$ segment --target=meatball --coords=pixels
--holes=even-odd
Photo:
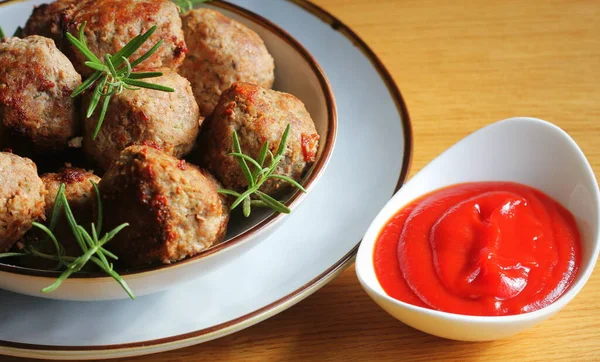
[[[3,138],[0,142],[1,147],[19,148],[21,141],[12,138],[17,135],[17,139],[25,138],[37,151],[58,150],[66,148],[68,140],[77,134],[78,126],[74,102],[71,92],[81,84],[81,78],[67,58],[56,47],[53,40],[39,36],[31,36],[23,39],[10,38],[0,43],[0,128],[4,128]]]
[[[100,178],[91,172],[79,168],[67,167],[58,173],[48,173],[40,176],[47,192],[45,196],[45,215],[47,222],[51,220],[57,194],[61,184],[65,184],[65,194],[71,210],[79,225],[88,225],[94,220],[95,212],[95,194],[91,181],[99,184]],[[65,217],[64,211],[59,214],[53,233],[62,245],[66,256],[77,257],[83,253],[74,236],[70,226]],[[33,229],[24,236],[20,244],[31,246],[41,252],[52,255],[56,253],[54,245],[48,241],[45,233],[37,229]],[[48,260],[33,256],[25,256],[20,259],[21,266],[46,270],[56,266],[56,261]],[[84,270],[93,270],[91,266]]]
[[[45,191],[44,186],[37,173],[36,165],[30,160],[10,153],[0,152],[0,252],[6,251],[31,228],[32,222],[44,215],[44,201]]]
[[[146,144],[158,147],[167,153],[177,157],[182,157],[191,151],[199,129],[200,119],[197,105],[188,81],[170,69],[161,69],[163,76],[146,80],[155,83],[175,88],[175,92],[165,92],[143,88],[135,91],[125,90],[120,94],[112,96],[109,107],[100,132],[95,140],[91,139],[97,123],[98,112],[84,122],[84,137],[83,146],[88,157],[96,161],[101,168],[106,170],[123,149],[133,144]]]
[[[201,162],[227,189],[240,190],[247,188],[248,183],[235,158],[229,155],[232,150],[232,132],[237,131],[243,153],[257,159],[264,141],[268,141],[270,151],[276,153],[283,133],[288,124],[291,126],[283,159],[279,164],[275,172],[282,175],[286,175],[296,180],[300,180],[309,165],[314,162],[317,154],[319,137],[312,119],[302,102],[294,96],[286,93],[266,89],[247,83],[236,83],[222,94],[212,115],[206,121],[199,142]],[[280,180],[268,180],[260,190],[268,194],[273,194],[289,184]]]
[[[218,101],[220,94],[237,81],[253,83],[266,88],[272,87],[274,80],[274,61],[263,41],[254,31],[214,10],[200,8],[189,11],[182,16],[184,33],[188,48],[188,54],[180,69],[180,74],[189,79],[191,83],[200,109],[201,115],[206,116],[213,110]]]
[[[65,30],[76,36],[81,25],[86,21],[85,35],[89,49],[100,59],[104,59],[106,54],[114,54],[122,48],[134,37],[149,30],[152,26],[156,25],[158,30],[132,55],[132,59],[137,58],[147,51],[160,40],[164,40],[162,46],[148,59],[137,67],[146,69],[164,67],[175,69],[181,65],[187,51],[177,6],[169,0],[82,0],[74,7],[68,9],[65,15],[66,21]],[[94,71],[87,67],[83,64],[87,59],[73,47],[69,47],[68,54],[79,72],[88,75]]]
[[[103,177],[100,186],[105,213],[105,223],[108,231],[125,221],[131,225],[123,230],[106,246],[130,267],[157,262],[168,264],[196,254],[222,240],[225,234],[229,213],[223,198],[217,192],[217,183],[208,173],[149,146],[131,146],[124,150],[120,156]]]
[[[57,173],[48,173],[41,176],[43,182],[47,191],[45,198],[45,216],[49,220],[53,211],[57,194],[61,184],[65,184],[65,196],[78,222],[82,223],[79,217],[84,217],[89,220],[93,214],[92,210],[94,205],[95,195],[93,188],[92,182],[99,184],[100,178],[92,172],[83,169],[72,167],[68,167]]]
[[[77,6],[77,0],[58,0],[49,4],[43,4],[34,7],[34,9],[23,30],[26,36],[33,35],[40,35],[54,40],[58,48],[62,49],[67,42],[63,35],[63,27],[66,21],[66,17],[69,12]]]

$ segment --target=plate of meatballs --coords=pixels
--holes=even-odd
[[[140,296],[166,289],[206,272],[219,263],[199,261],[209,255],[232,259],[237,253],[223,252],[231,246],[255,239],[283,219],[277,209],[251,211],[251,206],[281,198],[287,214],[301,197],[289,187],[297,182],[305,193],[323,170],[333,149],[336,127],[336,112],[331,91],[323,72],[304,49],[288,46],[287,50],[305,54],[303,64],[315,82],[291,89],[311,96],[304,98],[316,116],[314,120],[301,99],[289,93],[272,89],[275,82],[275,61],[261,37],[255,31],[211,8],[182,9],[172,1],[83,1],[61,0],[35,7],[19,35],[2,39],[0,47],[0,106],[3,176],[8,178],[1,197],[7,212],[1,226],[6,235],[0,238],[0,249],[8,262],[3,271],[19,274],[46,271],[62,276],[75,269],[58,287],[47,289],[6,276],[0,286],[8,290],[49,298],[77,300],[106,300]],[[123,83],[111,92],[107,86],[130,78],[109,75],[104,82],[102,72],[88,65],[91,60],[106,58],[126,48],[131,39],[149,34],[122,67],[130,76],[154,74],[143,85]],[[110,230],[126,225],[84,263],[72,261],[95,246],[88,242],[82,246],[56,200],[64,195],[75,222],[83,228],[95,221],[94,228],[101,224]],[[267,153],[258,172],[279,156],[277,164],[255,194],[244,199],[244,214],[235,211],[236,197],[259,182],[260,175],[249,181],[244,172],[250,163],[233,156],[234,137],[242,153],[258,160],[264,145]],[[140,276],[184,262],[202,270],[166,283],[149,282]],[[107,270],[118,272],[117,282],[90,289],[79,285],[78,276],[88,285],[91,277],[110,283],[111,274]],[[66,34],[79,36],[92,56],[80,50]],[[108,106],[101,112],[89,111],[95,97]],[[93,79],[100,73],[98,84],[77,95],[83,84]],[[131,286],[122,277],[137,277]],[[169,90],[153,89],[152,85],[168,86]],[[158,45],[152,54],[148,53],[153,43]],[[93,267],[99,261],[110,267]],[[283,81],[279,88],[290,89]],[[37,225],[43,223],[52,233]]]
[[[207,341],[240,330],[280,312],[317,290],[352,262],[359,239],[374,214],[403,182],[408,170],[411,143],[408,113],[396,86],[370,49],[348,28],[319,8],[305,1],[70,0],[25,0],[0,3],[0,252],[0,306],[12,306],[29,321],[19,322],[5,314],[10,308],[0,308],[0,354],[69,358],[113,357],[151,353]],[[80,333],[98,318],[105,320],[93,336]],[[41,336],[31,330],[51,325],[52,331]],[[204,307],[192,316],[184,311],[199,305]],[[126,323],[127,333],[113,333]]]

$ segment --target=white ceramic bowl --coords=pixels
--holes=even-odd
[[[316,162],[308,172],[303,182],[308,194],[297,192],[290,196],[285,204],[293,210],[306,195],[308,195],[321,174],[325,169],[334,147],[337,125],[337,116],[334,97],[328,81],[321,68],[305,48],[286,32],[269,21],[251,12],[232,4],[221,2],[215,2],[203,6],[214,8],[249,27],[261,36],[275,61],[275,80],[274,89],[293,94],[302,100],[314,121],[321,140]],[[266,238],[285,220],[285,215],[268,212],[253,211],[253,216],[247,220],[236,220],[235,226],[231,224],[224,242],[194,257],[169,265],[120,272],[137,297],[164,290],[189,281],[214,269],[232,262],[240,255]],[[51,284],[60,273],[22,268],[0,263],[0,288],[24,294],[46,298],[83,301],[90,301],[123,299],[128,297],[118,284],[111,278],[99,273],[73,275],[55,291],[51,293],[41,293],[41,289]],[[10,19],[3,19],[3,26],[10,35],[16,26],[24,24],[27,19],[15,17]],[[45,0],[33,0],[18,5],[30,7],[45,2]],[[20,9],[19,14],[27,14],[31,12]]]
[[[386,311],[404,323],[429,334],[451,339],[467,341],[495,340],[513,335],[550,317],[572,300],[583,287],[594,269],[600,248],[599,229],[600,223],[599,194],[598,185],[593,172],[583,153],[570,136],[559,128],[547,122],[532,118],[512,118],[488,126],[470,135],[439,156],[409,181],[386,205],[371,224],[360,246],[356,261],[356,271],[360,282],[369,295]],[[374,270],[373,255],[375,243],[381,229],[395,213],[416,198],[437,189],[454,184],[475,181],[514,181],[531,186],[544,192],[562,204],[574,215],[581,234],[582,247],[581,264],[575,280],[571,288],[551,305],[536,311],[519,315],[486,317],[454,314],[423,308],[399,301],[388,296],[379,283]]]

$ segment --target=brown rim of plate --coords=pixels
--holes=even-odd
[[[266,319],[282,311],[277,309],[282,307],[287,308],[298,302],[316,291],[348,267],[354,260],[360,241],[358,241],[356,246],[336,263],[312,280],[293,292],[257,310],[232,320],[207,328],[183,334],[148,341],[100,346],[63,346],[41,345],[4,341],[0,340],[0,347],[6,347],[23,351],[81,351],[112,351],[116,352],[129,349],[141,349],[190,340],[235,327],[245,322],[251,322],[248,327]],[[351,29],[324,9],[306,0],[287,0],[312,14],[331,26],[334,30],[338,31],[359,48],[371,62],[385,83],[393,98],[401,118],[404,132],[404,151],[402,167],[394,193],[403,185],[407,178],[411,162],[412,150],[412,129],[407,107],[399,89],[387,69],[365,42]],[[228,3],[219,0],[214,2],[236,10],[253,14],[249,11]],[[254,16],[269,24],[273,23],[257,15]]]
[[[325,98],[327,109],[327,121],[328,127],[324,147],[318,160],[311,168],[308,176],[304,182],[304,186],[309,193],[312,185],[321,175],[332,154],[337,130],[337,110],[332,90],[328,80],[320,66],[313,57],[298,41],[277,25],[262,17],[238,6],[219,0],[214,0],[210,3],[221,9],[233,12],[265,28],[282,39],[302,56],[317,77]],[[123,270],[118,273],[122,276],[138,276],[152,273],[167,269],[173,269],[199,260],[251,239],[255,233],[264,230],[287,215],[279,213],[274,213],[238,235],[230,239],[209,248],[196,255],[171,264],[153,265],[139,267]],[[0,272],[39,277],[50,279],[55,279],[63,272],[34,269],[0,263]],[[90,272],[88,273],[73,273],[69,279],[113,279],[103,272]],[[307,194],[296,190],[285,204],[292,210]]]

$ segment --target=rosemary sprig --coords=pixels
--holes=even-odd
[[[12,252],[8,252],[6,253],[1,253],[0,255],[0,259],[5,258],[15,257],[27,255],[23,253]]]
[[[170,0],[179,8],[179,12],[182,13],[186,12],[193,9],[196,5],[210,1],[211,0]]]
[[[237,192],[233,190],[219,189],[219,193],[236,197],[235,201],[231,204],[231,211],[242,203],[243,213],[246,218],[250,215],[252,206],[259,207],[267,207],[281,213],[289,214],[291,210],[279,201],[259,190],[264,183],[270,179],[278,179],[286,181],[303,192],[306,192],[303,186],[293,179],[284,175],[275,174],[275,170],[283,158],[291,126],[288,124],[284,131],[280,140],[278,149],[275,155],[269,150],[269,144],[267,140],[263,145],[257,160],[243,153],[240,144],[238,135],[235,130],[233,134],[233,152],[228,155],[235,157],[248,183],[248,189],[242,193]],[[264,165],[268,156],[270,160],[270,164],[266,168]],[[252,200],[252,195],[258,196],[258,200]],[[251,171],[249,164],[253,167]]]
[[[96,265],[119,283],[131,299],[135,299],[135,295],[120,275],[113,269],[113,265],[108,258],[118,260],[117,256],[105,249],[104,245],[113,239],[123,228],[128,227],[127,223],[121,224],[100,238],[97,236],[101,233],[102,223],[102,207],[100,193],[96,184],[92,182],[96,195],[98,217],[96,223],[91,222],[91,234],[82,226],[77,223],[66,198],[64,184],[61,185],[57,194],[49,226],[34,222],[33,226],[46,233],[46,240],[51,240],[56,254],[49,254],[42,252],[31,246],[26,247],[23,253],[8,253],[0,254],[0,258],[15,257],[29,255],[45,259],[57,261],[59,269],[64,269],[63,273],[49,286],[41,290],[44,294],[55,291],[67,279],[73,274],[84,268],[90,261]],[[66,256],[64,248],[57,239],[53,232],[61,212],[63,211],[78,245],[83,252],[79,257]]]
[[[130,62],[128,58],[138,50],[158,28],[154,26],[146,32],[135,37],[126,44],[123,48],[113,55],[107,54],[102,61],[88,48],[84,33],[86,22],[78,29],[78,38],[67,32],[66,36],[69,42],[87,58],[85,65],[96,71],[77,88],[73,92],[70,96],[75,97],[92,87],[96,85],[87,111],[86,118],[90,118],[101,103],[100,112],[95,129],[92,135],[92,140],[96,139],[105,117],[111,97],[126,90],[134,91],[144,88],[168,92],[174,92],[173,88],[143,81],[141,79],[153,78],[162,76],[162,72],[133,72],[134,68],[154,54],[163,43],[162,39],[140,57]]]

